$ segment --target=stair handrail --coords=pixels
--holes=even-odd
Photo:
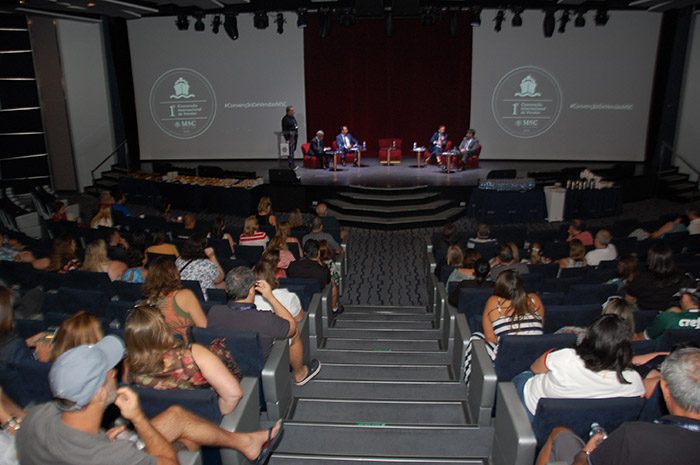
[[[95,172],[105,163],[111,158],[123,147],[125,148],[125,152],[127,155],[126,159],[128,160],[128,145],[127,140],[125,140],[117,146],[109,155],[98,164],[95,168],[91,170],[91,176],[93,184],[94,186],[95,182]]]
[[[700,170],[694,166],[685,158],[677,152],[674,149],[671,145],[666,142],[663,142],[661,148],[662,153],[665,148],[671,153],[671,164],[675,166],[674,159],[679,159],[696,175],[696,179],[700,181]],[[661,164],[658,168],[661,169]]]

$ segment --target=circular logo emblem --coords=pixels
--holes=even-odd
[[[562,93],[559,85],[554,77],[545,70],[535,67],[520,67],[509,72],[500,79],[492,95],[492,111],[495,119],[499,125],[506,133],[519,138],[532,138],[543,134],[555,124],[560,114],[562,101]]]
[[[166,72],[157,79],[151,90],[149,99],[151,115],[158,127],[169,136],[180,139],[191,139],[199,136],[205,132],[213,123],[216,112],[216,98],[212,86],[204,76],[194,70],[183,68],[177,68]]]

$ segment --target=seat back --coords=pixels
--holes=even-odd
[[[215,391],[210,389],[174,390],[161,390],[139,386],[131,385],[132,389],[137,393],[142,408],[147,417],[151,419],[174,405],[178,405],[187,410],[218,425],[222,421],[222,416],[219,408],[217,395]]]
[[[193,280],[181,280],[183,287],[192,291],[198,299],[200,301],[205,301],[201,286],[199,281]]]
[[[535,265],[529,264],[528,267],[531,274],[538,273],[544,278],[555,278],[559,270],[559,265],[556,263],[550,263],[546,264],[539,264]]]
[[[640,397],[616,397],[618,398],[595,399],[563,399],[543,398],[539,401],[532,426],[539,447],[541,448],[554,428],[558,426],[563,426],[571,429],[580,437],[588,437],[592,422],[600,424],[606,431],[611,432],[627,421],[633,421],[637,419],[644,404],[644,399]]]
[[[568,297],[570,302],[578,304],[601,304],[605,302],[608,297],[617,294],[617,285],[613,284],[572,284],[569,288]]]
[[[72,278],[72,286],[77,289],[96,290],[102,292],[110,300],[116,293],[108,274],[104,272],[99,272],[79,270],[74,270],[69,273]]]
[[[504,335],[499,339],[498,354],[494,364],[495,369],[499,382],[510,381],[513,377],[526,370],[530,369],[531,364],[539,357],[550,349],[556,349],[572,347],[576,344],[576,336],[573,334],[545,334],[543,335]]]
[[[301,148],[303,156],[305,157],[308,155],[310,148],[310,142],[309,144],[308,142],[301,145]]]
[[[482,317],[485,305],[488,299],[492,296],[494,292],[492,288],[482,289],[461,288],[460,291],[457,312],[464,314],[467,320],[471,332],[482,331]]]
[[[659,345],[659,350],[668,351],[672,349],[676,344],[684,342],[694,342],[700,346],[700,329],[696,328],[697,329],[669,329],[665,332]]]
[[[213,248],[216,256],[223,258],[230,258],[232,255],[231,247],[228,239],[222,238],[207,238],[207,246]]]
[[[111,283],[113,287],[119,300],[125,300],[133,302],[137,301],[143,298],[142,283],[134,283],[122,281],[115,281]]]
[[[244,246],[238,245],[236,248],[236,258],[245,262],[248,266],[252,266],[256,264],[260,259],[264,250],[264,246]]]
[[[546,307],[546,317],[544,323],[544,332],[548,334],[552,333],[565,326],[571,326],[586,327],[597,317],[601,315],[601,306],[597,304],[585,304],[581,305],[572,305],[550,306]]]

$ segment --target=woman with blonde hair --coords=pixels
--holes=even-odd
[[[52,345],[52,350],[48,361],[53,362],[63,353],[75,347],[86,344],[94,344],[100,341],[104,337],[104,333],[99,319],[94,315],[84,311],[80,311],[65,320],[64,320],[57,332]]]
[[[586,249],[581,241],[577,239],[574,239],[569,242],[570,248],[569,257],[563,258],[555,261],[560,265],[560,269],[565,268],[576,268],[588,266],[585,257],[586,253]]]
[[[89,243],[86,249],[84,262],[81,269],[85,271],[102,272],[107,273],[112,281],[121,279],[128,268],[126,264],[120,261],[112,260],[108,258],[106,242],[102,239]]]
[[[299,209],[295,208],[290,212],[289,217],[289,221],[292,233],[293,232],[301,235],[298,237],[302,237],[309,232],[308,228],[304,223],[303,215]]]
[[[98,212],[92,219],[90,223],[90,228],[96,229],[101,226],[104,227],[113,227],[113,222],[110,205],[105,204],[101,206]]]
[[[292,229],[291,222],[287,221],[284,221],[279,224],[276,235],[275,237],[280,236],[284,237],[284,239],[288,248],[292,248],[296,247],[298,250],[298,256],[301,257],[303,256],[303,249],[299,240],[291,235]]]
[[[260,225],[268,225],[276,227],[277,225],[276,216],[272,212],[271,201],[269,197],[262,197],[259,202],[257,209],[257,213],[256,217]]]
[[[219,407],[222,415],[226,415],[235,409],[243,394],[239,384],[240,377],[235,377],[231,370],[241,375],[229,353],[223,347],[224,339],[213,342],[214,346],[211,350],[201,345],[182,343],[176,340],[158,308],[150,306],[140,306],[133,308],[126,320],[124,336],[127,351],[125,380],[129,383],[162,390],[183,389],[213,388],[219,398]],[[220,357],[224,357],[229,365],[225,364]]]
[[[203,311],[197,298],[191,290],[183,288],[178,270],[174,262],[166,257],[159,257],[151,263],[143,288],[143,294],[149,304],[159,308],[166,322],[173,333],[180,334],[186,342],[187,338],[187,326],[195,326],[205,328],[207,324],[207,318]]]
[[[261,246],[266,247],[269,241],[269,239],[266,233],[261,231],[258,231],[259,225],[258,219],[254,216],[250,216],[245,219],[243,231],[239,239],[239,245],[244,246]]]

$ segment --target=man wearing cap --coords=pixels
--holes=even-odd
[[[259,431],[255,433],[235,433],[229,432],[179,407],[172,407],[149,421],[141,410],[137,395],[128,387],[117,388],[116,367],[124,355],[124,344],[118,337],[109,335],[94,345],[82,345],[65,352],[54,363],[49,373],[49,382],[55,400],[30,409],[15,438],[19,461],[24,465],[49,464],[177,464],[178,459],[170,442],[179,441],[192,446],[207,445],[235,448],[251,459],[267,453],[274,447],[274,438],[278,438],[281,424],[268,431]],[[117,439],[125,430],[125,424],[105,432],[100,431],[104,410],[112,403],[117,405],[123,418],[131,422],[145,446],[145,450],[139,450],[132,441]]]
[[[700,288],[694,287],[683,287],[673,296],[680,298],[681,307],[672,307],[659,314],[646,329],[644,332],[638,334],[639,339],[655,339],[658,346],[666,330],[671,329],[700,329]]]

